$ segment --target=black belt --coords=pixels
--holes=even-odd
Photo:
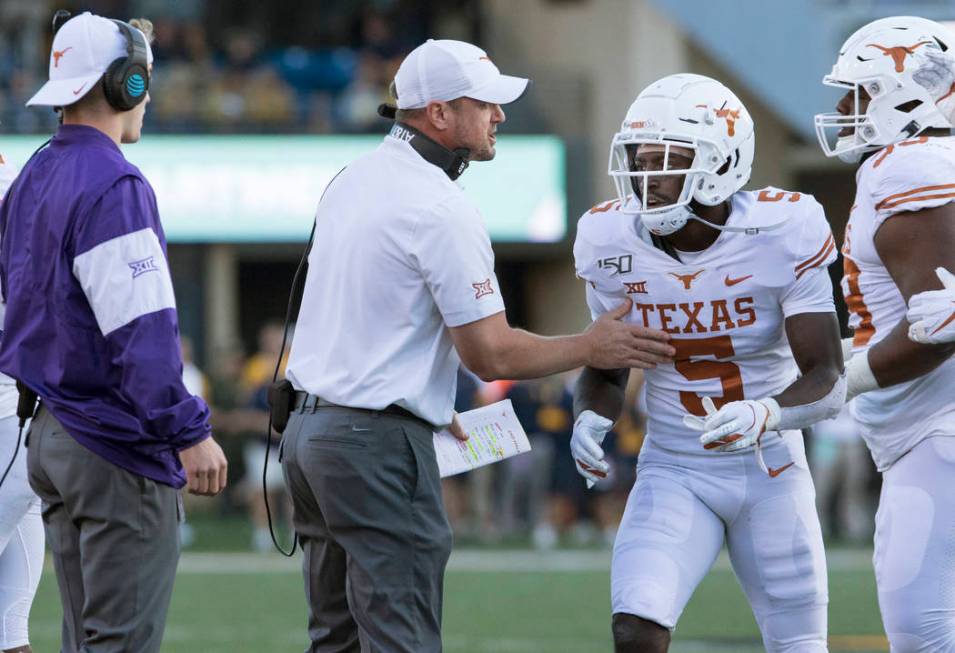
[[[368,413],[378,413],[410,419],[426,427],[432,431],[436,430],[433,425],[405,408],[392,404],[382,409],[371,409],[346,406],[333,403],[303,391],[296,391],[293,412],[314,412],[319,408],[339,408]]]

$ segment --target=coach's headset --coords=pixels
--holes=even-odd
[[[145,100],[150,84],[150,77],[148,69],[148,45],[142,32],[123,21],[110,19],[118,28],[126,43],[126,55],[114,60],[103,74],[102,83],[105,97],[109,105],[114,109],[121,112],[132,110]],[[53,19],[53,35],[71,18],[71,12],[61,9],[56,12]]]
[[[416,129],[402,122],[396,120],[397,116],[397,107],[383,102],[378,108],[378,114],[382,117],[396,121],[390,132],[391,136],[407,142],[422,158],[444,171],[453,182],[465,171],[469,164],[470,150],[466,148],[457,148],[451,150],[429,138]],[[391,88],[391,94],[397,99],[395,87],[393,82]]]

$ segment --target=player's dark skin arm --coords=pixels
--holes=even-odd
[[[615,369],[603,370],[585,367],[576,383],[574,391],[574,413],[575,419],[583,411],[590,410],[615,422],[619,419],[623,408],[627,383],[630,373],[630,369]]]
[[[829,392],[843,371],[844,366],[838,322],[835,313],[801,313],[785,319],[785,327],[791,350],[802,375],[782,392],[774,397],[781,407],[809,404],[822,398]]]
[[[877,231],[874,240],[877,251],[907,304],[912,295],[927,290],[942,289],[934,269],[940,266],[955,270],[955,204],[947,204],[940,207],[896,214],[885,221]],[[869,364],[880,388],[912,380],[932,371],[948,359],[955,351],[955,343],[928,345],[912,342],[907,335],[909,323],[903,318],[885,338],[868,350]]]

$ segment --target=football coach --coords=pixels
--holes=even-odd
[[[119,144],[139,141],[152,67],[148,21],[120,22],[85,13],[68,20],[55,34],[49,65],[49,80],[27,104],[62,108],[62,123],[51,142],[25,165],[0,208],[0,277],[5,305],[0,370],[29,387],[42,401],[28,435],[27,461],[30,484],[42,500],[42,514],[61,595],[63,618],[61,651],[69,653],[159,652],[179,554],[180,488],[186,484],[196,494],[216,495],[226,484],[226,460],[210,434],[208,406],[185,390],[174,296],[155,196],[141,172],[124,158]]]
[[[434,653],[440,651],[443,575],[453,539],[443,506],[432,433],[452,422],[456,372],[461,362],[484,380],[540,377],[585,365],[601,368],[647,367],[672,359],[667,334],[619,322],[632,306],[629,301],[578,336],[544,337],[509,327],[495,272],[491,243],[481,216],[456,182],[470,162],[494,159],[497,127],[506,119],[501,106],[519,99],[529,80],[502,75],[483,50],[461,41],[429,40],[406,56],[393,81],[397,107],[382,107],[381,113],[397,121],[378,148],[351,163],[330,183],[317,209],[315,234],[287,375],[294,392],[293,411],[285,432],[282,463],[294,504],[293,524],[302,544],[306,598],[310,606],[308,652]]]

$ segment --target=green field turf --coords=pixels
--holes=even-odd
[[[456,554],[447,577],[444,625],[445,650],[450,653],[581,653],[611,651],[609,604],[609,574],[602,566],[610,559],[604,551],[578,551],[550,558],[527,552],[485,552]],[[185,554],[178,578],[162,651],[170,653],[301,652],[305,647],[305,613],[301,582],[295,565],[277,557],[229,554]],[[724,563],[717,566],[697,592],[683,616],[671,647],[672,653],[748,653],[762,651],[755,624],[733,575]],[[867,567],[865,552],[846,552],[846,560],[833,559],[830,575],[830,615],[831,651],[835,653],[887,651],[881,632],[871,568]],[[60,614],[53,572],[47,567],[33,611],[31,632],[36,652],[58,651]],[[539,569],[527,561],[543,561]],[[474,558],[462,565],[461,558]]]

